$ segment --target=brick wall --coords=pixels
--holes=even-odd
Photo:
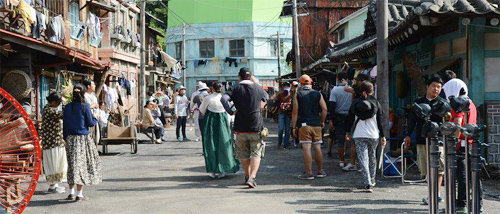
[[[487,142],[490,146],[487,153],[487,160],[489,164],[500,170],[500,102],[487,102],[487,111],[488,131],[488,135]]]

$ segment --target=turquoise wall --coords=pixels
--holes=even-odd
[[[348,22],[347,32],[347,39],[346,41],[353,39],[363,34],[364,32],[365,21],[367,18],[367,12],[365,12],[354,18]]]
[[[186,76],[187,82],[186,86],[189,93],[193,92],[197,81],[210,80],[216,80],[222,82],[238,80],[238,72],[242,67],[246,67],[250,68],[254,75],[263,80],[274,80],[278,75],[278,61],[277,56],[271,56],[271,40],[276,39],[276,35],[279,30],[283,44],[283,53],[285,54],[291,49],[292,41],[292,28],[290,24],[286,22],[276,23],[252,22],[247,22],[243,23],[223,23],[201,24],[194,24],[186,27]],[[224,62],[225,58],[230,56],[229,51],[229,40],[240,39],[245,40],[245,57],[232,57],[234,58],[247,60],[235,66]],[[172,27],[167,30],[167,34],[171,36],[167,39],[166,50],[167,54],[175,57],[175,43],[181,41],[180,33],[183,27]],[[214,40],[214,58],[200,58],[199,45],[200,40]],[[290,68],[285,61],[286,55],[281,56],[281,69],[283,75],[291,72]],[[199,60],[208,60],[206,65],[195,66],[195,62]]]

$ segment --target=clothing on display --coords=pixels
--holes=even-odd
[[[206,65],[208,61],[209,60],[203,59],[205,60],[194,60],[194,66],[195,68],[201,65]]]
[[[238,67],[238,63],[242,63],[241,62],[239,59],[228,57],[226,57],[224,61],[225,63],[229,63],[229,67],[230,65],[231,67],[234,62],[235,67]]]
[[[19,14],[22,18],[24,21],[24,25],[26,32],[31,33],[31,25],[36,23],[36,12],[34,13],[33,14],[34,10],[28,3],[22,0],[19,3],[19,4],[15,10],[13,16],[18,16],[15,14]]]
[[[46,36],[48,36],[50,41],[55,42],[59,42],[64,40],[65,36],[65,31],[64,27],[65,23],[61,15],[58,15],[58,16],[50,18],[49,21],[46,32]]]
[[[94,14],[93,13],[89,13],[87,23],[89,34],[91,37],[92,35],[94,39],[97,39],[98,37],[101,33],[100,28],[101,30],[100,22],[99,18]]]

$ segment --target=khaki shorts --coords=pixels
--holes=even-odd
[[[259,133],[252,134],[236,133],[236,140],[235,144],[236,146],[235,150],[235,154],[238,159],[243,160],[254,158],[263,158],[264,156],[265,148],[265,144],[262,139]]]
[[[299,128],[299,139],[300,143],[319,144],[323,143],[322,142],[322,131],[321,127],[304,126]]]
[[[420,174],[422,178],[426,176],[427,174],[427,158],[426,145],[424,144],[417,144],[417,159],[418,167],[420,171]],[[444,154],[444,150],[443,146],[439,146],[439,150],[441,154],[440,157],[438,172],[439,175],[444,175],[444,158],[445,160]]]

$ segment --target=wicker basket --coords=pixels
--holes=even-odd
[[[32,81],[28,74],[26,74],[26,72],[19,70],[13,70],[4,75],[2,82],[2,88],[12,95],[12,96],[18,100],[20,100],[29,97],[30,93],[32,89]]]

